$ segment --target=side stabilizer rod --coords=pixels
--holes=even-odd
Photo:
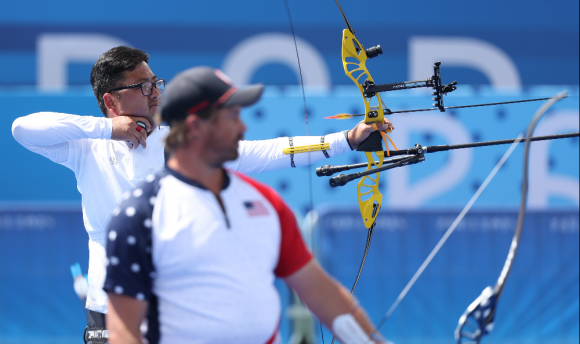
[[[316,169],[316,173],[318,177],[326,176],[330,176],[336,173],[348,170],[360,168],[368,166],[368,162],[356,164],[346,165],[325,165],[320,167]],[[406,154],[405,156],[401,156],[389,159],[384,159],[383,165],[396,163],[411,156]],[[378,165],[380,161],[376,161],[375,164]]]
[[[368,175],[403,166],[411,164],[415,164],[424,161],[424,155],[416,156],[411,156],[401,160],[398,162],[377,168],[361,172],[357,172],[352,174],[344,175],[346,174],[341,174],[335,177],[330,178],[329,182],[331,187],[335,187],[342,186],[346,185],[350,181],[358,179]]]
[[[422,145],[416,144],[414,148],[409,151],[413,150],[413,154],[411,154],[407,157],[396,162],[383,166],[367,170],[362,172],[358,172],[346,175],[345,174],[341,174],[335,177],[330,178],[329,183],[331,187],[344,186],[349,182],[363,177],[368,175],[373,174],[398,167],[419,163],[425,161],[424,155],[424,151]]]

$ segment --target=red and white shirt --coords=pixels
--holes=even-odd
[[[160,343],[276,343],[281,312],[280,297],[274,285],[275,277],[286,277],[296,272],[313,258],[303,241],[292,212],[274,190],[243,175],[224,172],[225,183],[219,195],[223,208],[215,195],[196,182],[167,168],[156,176],[152,176],[115,210],[109,229],[107,248],[108,266],[104,290],[150,301],[150,341],[155,343],[156,323],[159,325]]]

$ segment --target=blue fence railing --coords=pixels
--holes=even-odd
[[[505,343],[578,343],[579,336],[579,211],[547,211],[543,212],[529,212],[526,216],[520,247],[503,295],[498,305],[493,332],[483,341],[487,344]],[[469,304],[488,286],[494,285],[506,259],[517,220],[517,210],[475,211],[467,215],[381,330],[383,334],[396,343],[452,343],[457,322]],[[355,295],[375,323],[379,321],[457,216],[460,211],[389,211],[384,209],[378,218],[372,243]],[[324,267],[348,288],[352,287],[364,250],[366,234],[358,209],[350,208],[333,209],[329,207],[321,211],[317,227],[316,244],[319,259]]]
[[[85,324],[82,306],[74,291],[69,266],[77,261],[86,273],[88,257],[87,237],[79,208],[18,208],[0,210],[0,342],[10,344],[39,343],[78,343]],[[520,250],[497,311],[495,328],[485,344],[506,343],[578,343],[579,334],[579,211],[529,212],[526,218]],[[450,343],[460,315],[485,287],[494,284],[506,258],[517,216],[516,211],[476,211],[469,213],[382,329],[382,333],[396,343]],[[368,257],[355,294],[374,322],[380,319],[457,215],[458,211],[384,211],[380,214]],[[356,208],[331,209],[322,207],[315,238],[317,255],[325,269],[349,289],[352,284],[362,257],[366,235]],[[288,340],[292,327],[285,312],[281,324],[283,339]],[[285,309],[290,301],[288,290],[279,283]],[[327,331],[324,340],[331,337]]]

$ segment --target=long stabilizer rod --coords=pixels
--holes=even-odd
[[[431,153],[450,150],[468,148],[499,145],[505,144],[509,144],[513,143],[518,139],[506,139],[504,140],[486,141],[482,142],[470,143],[451,145],[446,145],[430,146],[424,147],[426,153]],[[575,133],[571,133],[551,135],[540,136],[532,137],[529,141],[538,141],[567,138],[576,137],[580,137],[580,131]],[[402,155],[409,155],[408,150],[402,150],[398,151],[390,151],[391,156]]]
[[[451,145],[447,145],[429,146],[423,147],[425,153],[432,153],[451,150],[469,148],[509,144],[513,143],[518,139],[507,139],[503,140],[488,141]],[[360,164],[344,165],[338,166],[326,165],[316,169],[316,174],[319,176],[330,176],[335,173],[347,170],[366,167],[369,163],[358,163]],[[538,141],[567,138],[576,137],[580,137],[580,132],[570,133],[532,137],[529,141]],[[403,155],[403,158],[394,158],[389,161],[385,159],[385,163],[394,163],[406,158],[409,155],[415,154],[414,149],[408,149],[396,151],[390,151],[390,156],[396,156]]]

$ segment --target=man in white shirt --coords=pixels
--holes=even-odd
[[[148,318],[148,344],[227,344],[280,344],[281,340],[278,329],[281,314],[280,299],[274,284],[275,277],[282,278],[298,295],[315,315],[345,344],[362,344],[385,343],[349,291],[324,272],[308,250],[300,234],[293,213],[273,189],[239,173],[223,168],[224,162],[238,159],[238,146],[246,127],[240,115],[242,107],[255,103],[261,95],[261,85],[239,90],[229,82],[221,72],[208,67],[195,67],[178,74],[169,84],[162,112],[163,119],[172,126],[167,138],[167,147],[173,152],[164,170],[149,176],[115,211],[109,226],[107,253],[109,263],[104,288],[109,294],[107,325],[111,344],[142,344],[140,328],[143,319]]]
[[[169,127],[158,126],[153,119],[160,106],[165,83],[152,72],[148,65],[148,56],[143,50],[120,46],[105,52],[94,65],[91,72],[91,83],[100,108],[106,118],[46,112],[32,114],[15,120],[12,129],[14,138],[26,148],[70,169],[75,173],[78,189],[82,195],[82,207],[84,224],[89,236],[89,262],[88,281],[89,287],[86,306],[90,311],[85,339],[105,336],[103,314],[107,312],[107,297],[102,288],[105,279],[106,245],[106,230],[114,209],[149,175],[163,169],[165,140]],[[321,138],[330,144],[331,150],[312,153],[310,159],[305,155],[287,156],[282,153],[282,148],[320,143],[321,137],[299,137],[257,141],[241,141],[238,149],[239,158],[225,165],[230,169],[250,174],[276,169],[302,166],[356,149],[374,129],[362,122],[349,131],[327,135]],[[387,121],[380,129],[385,130],[393,125]]]

